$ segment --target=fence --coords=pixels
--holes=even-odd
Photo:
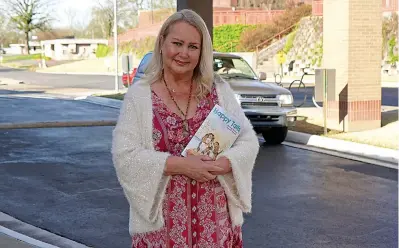
[[[227,24],[247,24],[245,25],[262,24],[267,23],[271,21],[278,16],[284,13],[284,10],[273,10],[269,11],[265,10],[238,10],[234,11],[213,11],[213,22],[214,26],[222,25]]]

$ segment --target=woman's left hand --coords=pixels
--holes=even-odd
[[[222,171],[214,171],[210,172],[211,174],[216,175],[223,175],[228,173],[232,171],[231,166],[230,160],[225,157],[221,157],[213,161],[206,161],[206,163],[210,163],[223,169]]]

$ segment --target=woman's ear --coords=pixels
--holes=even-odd
[[[160,39],[159,43],[160,42],[159,46],[160,44],[159,48],[160,46],[160,54],[162,54],[162,49],[164,42],[164,36],[161,36]]]

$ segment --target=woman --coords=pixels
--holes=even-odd
[[[252,187],[251,175],[259,147],[259,143],[251,125],[243,113],[229,85],[219,77],[214,77],[211,39],[205,24],[199,15],[189,10],[182,10],[169,17],[162,26],[157,39],[152,59],[148,67],[146,77],[133,85],[126,94],[117,124],[113,134],[113,144],[112,151],[114,164],[118,178],[130,206],[129,230],[135,247],[242,247],[241,227],[243,223],[243,212],[250,212]],[[228,113],[235,114],[242,123],[243,128],[234,145],[229,149],[223,152],[214,160],[205,155],[181,157],[181,153],[215,104],[221,105]]]

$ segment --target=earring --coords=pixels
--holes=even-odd
[[[160,54],[162,54],[162,50],[160,50]]]

